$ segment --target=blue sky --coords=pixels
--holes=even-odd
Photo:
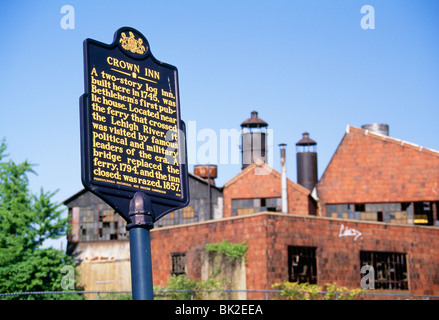
[[[148,39],[153,55],[159,60],[177,66],[179,73],[181,116],[186,123],[196,123],[196,130],[211,129],[219,136],[220,129],[236,129],[255,109],[273,132],[273,168],[280,170],[278,143],[287,143],[287,176],[296,182],[295,144],[306,130],[317,143],[319,176],[323,173],[343,136],[347,125],[359,126],[370,123],[387,123],[390,127],[390,136],[434,149],[439,150],[439,21],[437,17],[439,2],[428,0],[350,0],[198,1],[97,1],[11,1],[0,4],[0,38],[2,42],[0,54],[0,138],[6,138],[10,157],[17,162],[28,160],[36,165],[35,170],[39,175],[30,175],[30,186],[34,193],[41,187],[49,191],[60,190],[54,199],[60,203],[81,189],[80,172],[79,97],[84,93],[83,40],[90,38],[111,44],[116,29],[125,26],[136,28]],[[241,165],[223,164],[218,167],[217,185],[221,186],[240,172]],[[375,29],[362,29],[360,23],[364,15],[360,11],[364,5],[372,5],[375,11]],[[63,29],[60,23],[63,16],[60,9],[65,5],[73,5],[75,29]],[[187,150],[194,154],[206,141],[187,142],[196,148]]]

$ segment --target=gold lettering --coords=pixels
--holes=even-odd
[[[91,153],[92,176],[94,180],[124,187],[137,188],[162,194],[170,194],[181,197],[180,189],[181,181],[179,163],[176,97],[171,88],[164,90],[158,84],[161,76],[160,71],[138,65],[130,60],[108,56],[103,59],[107,67],[103,70],[94,65],[89,75],[91,108],[90,107]],[[167,137],[168,130],[173,132],[171,142]],[[144,74],[139,73],[144,67]]]
[[[160,80],[160,73],[157,71],[149,69],[145,67],[145,76],[151,78],[155,79]]]
[[[108,64],[121,69],[131,71],[138,73],[140,72],[140,66],[136,64],[130,63],[123,60],[119,60],[113,57],[109,56],[108,58],[107,56],[107,62]]]

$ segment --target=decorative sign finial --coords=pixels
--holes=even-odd
[[[120,42],[123,48],[124,49],[133,53],[143,54],[146,50],[144,46],[143,47],[143,42],[142,38],[140,38],[136,40],[134,35],[130,30],[129,33],[129,37],[127,37],[122,31],[121,35]]]

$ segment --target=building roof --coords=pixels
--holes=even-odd
[[[250,174],[254,174],[263,176],[269,174],[273,175],[276,179],[280,181],[281,177],[281,173],[280,173],[264,163],[260,164],[252,163],[244,169],[238,174],[229,181],[225,183],[224,188],[228,187],[239,180]],[[287,183],[295,189],[305,195],[310,195],[310,191],[306,188],[294,182],[287,178]]]
[[[67,199],[62,202],[64,205],[68,206],[69,202],[70,203],[79,197],[87,192],[87,189],[84,188],[82,189]]]
[[[309,146],[318,144],[314,140],[309,138],[309,134],[308,132],[304,132],[303,134],[303,138],[295,144],[297,145],[295,146]]]
[[[84,194],[86,194],[88,191],[86,188],[82,189],[75,194],[70,197],[62,202],[63,204],[67,206],[73,201],[77,199]],[[206,180],[190,172],[188,173],[189,179],[193,179],[207,185],[209,183]],[[221,192],[222,192],[222,188],[215,185],[216,184],[211,184],[211,188],[214,188]]]
[[[351,126],[347,126],[346,133],[317,185],[318,195],[322,203],[363,203],[386,202],[439,201],[439,152],[404,141]]]
[[[268,125],[268,123],[258,117],[258,112],[256,111],[252,111],[251,113],[251,117],[247,119],[243,122],[241,123],[241,127],[256,128],[260,128],[269,126]]]

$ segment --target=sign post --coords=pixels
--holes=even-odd
[[[131,201],[130,206],[130,212],[129,212],[132,222],[132,223],[126,227],[129,228],[130,248],[132,283],[132,294],[133,300],[153,300],[153,291],[152,268],[151,258],[150,235],[150,231],[153,227],[153,216],[151,202],[148,196],[141,192],[137,192]]]
[[[150,232],[155,222],[168,213],[188,205],[189,195],[185,132],[185,125],[180,116],[180,110],[177,68],[156,59],[152,54],[147,40],[139,31],[128,27],[123,27],[115,32],[113,43],[106,44],[90,39],[84,40],[85,93],[80,98],[81,144],[81,175],[83,186],[105,201],[119,213],[126,221],[130,239],[131,267],[133,300],[153,299],[150,239]]]

